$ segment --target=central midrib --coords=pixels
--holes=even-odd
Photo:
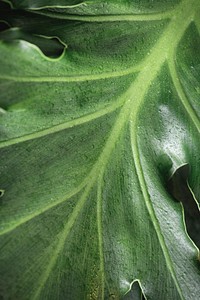
[[[134,117],[132,120],[135,131],[134,136],[137,141],[136,132],[137,118],[140,107],[144,100],[145,95],[149,87],[161,68],[172,48],[176,47],[186,29],[192,20],[194,9],[194,3],[188,4],[187,0],[180,5],[180,13],[176,15],[176,19],[172,19],[165,32],[144,62],[145,68],[140,73],[137,78],[124,95],[127,99],[115,123],[105,146],[98,160],[91,171],[89,178],[89,185],[87,190],[88,194],[101,174],[101,177],[109,160],[109,158],[122,131],[125,125],[130,120],[130,116]],[[171,273],[178,291],[181,299],[183,299],[180,288],[177,282],[173,269],[169,267]],[[77,203],[78,211],[81,211],[87,199],[85,196],[85,200]],[[166,249],[164,249],[164,253],[167,265],[170,263],[168,257],[169,256]],[[68,232],[68,225],[67,223],[62,234],[66,238],[65,232]],[[76,218],[72,221],[71,219],[70,225],[75,224]],[[101,239],[100,248],[103,248],[103,242]],[[101,262],[101,270],[103,270],[102,261]],[[156,225],[155,228],[158,232],[159,230]],[[160,245],[162,248],[167,246]],[[147,208],[149,211],[148,203],[147,203]],[[138,164],[136,160],[134,164]],[[61,249],[56,253],[60,253]],[[167,43],[168,47],[166,48]],[[100,230],[99,234],[101,234]]]
[[[135,81],[126,92],[126,98],[127,100],[122,109],[117,119],[105,146],[98,160],[91,171],[85,197],[81,197],[75,208],[76,213],[74,218],[70,217],[70,223],[67,222],[63,231],[61,234],[61,241],[55,251],[56,255],[53,255],[54,259],[50,262],[50,266],[45,273],[42,282],[45,283],[56,261],[55,257],[59,257],[58,256],[64,246],[64,237],[67,238],[69,231],[72,227],[84,205],[87,200],[87,196],[95,184],[101,174],[103,174],[112,152],[125,124],[130,120],[130,115],[134,114],[134,128],[136,128],[137,116],[147,90],[149,86],[156,76],[166,59],[168,54],[171,50],[171,45],[169,45],[165,52],[161,51],[166,44],[167,41],[171,41],[173,32],[177,40],[173,40],[173,47],[177,47],[176,46],[190,22],[192,17],[191,11],[190,11],[184,7],[185,1],[182,5],[185,9],[177,16],[176,20],[171,21],[161,39],[157,43],[152,52],[146,60],[146,66],[140,73]],[[175,277],[173,270],[169,267],[181,298],[182,300],[181,292]],[[103,248],[102,239],[100,243],[100,248]],[[101,260],[101,272],[104,269]],[[37,294],[38,295],[42,288],[41,285]],[[136,129],[135,131],[135,138],[136,136]],[[145,78],[149,75],[148,79]],[[147,209],[149,209],[147,203]],[[156,225],[154,229],[157,229]]]
[[[125,104],[124,104],[112,130],[107,142],[101,155],[107,163],[106,157],[109,157],[112,150],[119,136],[121,131],[127,122],[131,119],[134,124],[135,132],[136,134],[137,125],[136,125],[139,112],[141,106],[144,101],[146,93],[151,84],[156,77],[164,63],[167,59],[170,54],[174,48],[176,48],[180,40],[189,24],[190,24],[194,14],[195,8],[194,3],[197,2],[188,0],[183,2],[180,6],[179,13],[173,18],[164,32],[162,36],[158,41],[153,49],[149,53],[143,64],[145,66],[138,75],[136,79],[131,85],[124,95],[126,99]],[[102,169],[103,167],[102,162],[100,158]]]
[[[99,173],[99,168],[103,174],[110,156],[122,130],[127,122],[129,121],[131,115],[132,127],[134,130],[133,137],[135,145],[132,150],[135,150],[134,159],[137,171],[142,172],[140,162],[138,156],[139,155],[137,145],[137,121],[138,113],[143,102],[147,91],[152,82],[157,75],[164,63],[177,46],[186,29],[192,20],[194,15],[194,5],[196,1],[185,1],[180,6],[180,12],[173,18],[162,36],[144,62],[144,69],[139,74],[137,78],[126,93],[127,100],[119,115],[106,145],[98,161],[96,168],[94,168],[94,175],[92,171],[91,173],[94,183],[96,175]],[[171,274],[180,297],[180,299],[184,299],[172,265],[171,259],[169,255],[168,250],[162,237],[161,236],[159,225],[157,221],[152,207],[149,203],[149,199],[145,199],[146,206],[151,216],[155,216],[152,221],[156,230],[161,247],[163,251],[167,266]],[[142,184],[141,179],[139,184]],[[146,188],[144,185],[142,189]],[[149,193],[146,190],[145,193]]]

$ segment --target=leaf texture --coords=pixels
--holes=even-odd
[[[0,34],[0,106],[0,153],[1,157],[0,172],[0,188],[2,192],[0,200],[0,294],[3,299],[79,300],[86,299],[121,299],[129,290],[133,282],[138,281],[146,299],[179,300],[200,299],[200,269],[197,248],[187,235],[181,204],[175,202],[166,189],[166,181],[181,165],[188,164],[190,168],[188,182],[196,200],[200,200],[200,141],[199,137],[200,123],[199,95],[200,87],[200,26],[199,20],[200,4],[198,0],[169,1],[91,1],[13,1],[7,14],[0,13],[1,19],[12,27]],[[58,58],[47,57],[53,53],[60,53]]]

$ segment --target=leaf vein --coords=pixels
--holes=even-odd
[[[188,114],[193,123],[199,132],[200,132],[200,122],[198,117],[195,112],[186,96],[185,92],[183,90],[182,85],[178,77],[178,76],[174,60],[170,59],[168,63],[171,76],[174,86],[179,97],[184,108]]]
[[[113,15],[115,14],[99,15],[65,15],[53,12],[53,16],[54,18],[70,20],[74,21],[93,22],[111,22],[136,21],[146,21],[163,20],[168,18],[172,18],[175,12],[176,12],[176,8],[164,12],[149,14],[119,14]],[[50,12],[49,14],[46,10],[45,13],[40,11],[39,14],[44,14],[50,17],[52,16]]]
[[[138,179],[142,192],[146,207],[151,219],[157,236],[162,250],[165,258],[166,263],[174,282],[177,289],[179,296],[180,294],[180,299],[184,300],[184,296],[183,295],[173,267],[173,264],[168,251],[163,235],[162,236],[160,225],[155,213],[153,206],[151,202],[150,196],[148,192],[147,186],[144,174],[142,168],[139,152],[138,145],[137,135],[135,129],[135,119],[132,119],[132,122],[130,127],[131,143],[132,152]]]
[[[104,286],[105,278],[104,263],[103,244],[103,231],[102,224],[103,226],[102,219],[102,194],[101,196],[102,190],[102,176],[100,176],[98,184],[97,193],[97,218],[98,236],[99,248],[100,266],[101,285],[100,291],[101,295],[100,298],[103,300],[104,300]]]
[[[64,76],[16,76],[0,75],[0,79],[9,81],[26,83],[35,82],[33,83],[52,82],[78,82],[91,81],[107,79],[125,76],[132,74],[130,73],[135,73],[141,70],[142,66],[142,64],[138,64],[138,65],[122,70],[110,72],[101,73],[97,74],[91,74]]]
[[[53,255],[52,255],[47,267],[44,272],[40,278],[40,281],[39,286],[35,294],[31,299],[36,300],[39,296],[51,273],[57,261],[58,257],[60,253],[64,247],[66,240],[77,218],[85,203],[87,199],[87,197],[93,185],[93,184],[92,180],[91,183],[87,186],[85,190],[74,209],[71,216],[70,217],[63,230],[60,234],[58,238],[58,242],[55,248]]]
[[[122,97],[120,97],[118,101],[117,100],[114,104],[107,106],[106,106],[102,109],[89,114],[84,116],[82,116],[73,120],[62,123],[42,130],[18,137],[0,142],[0,148],[2,148],[16,144],[39,138],[48,135],[70,128],[86,123],[103,116],[111,113],[118,109],[123,103],[124,102]]]

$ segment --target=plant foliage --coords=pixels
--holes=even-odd
[[[0,152],[0,187],[1,191],[0,206],[0,298],[15,300],[44,300],[121,299],[129,290],[133,282],[138,281],[146,299],[179,300],[200,299],[200,269],[198,257],[198,250],[186,233],[182,205],[176,202],[166,189],[168,178],[183,165],[189,165],[188,183],[196,202],[200,199],[200,120],[199,98],[200,90],[200,0],[140,0],[81,1],[75,0],[13,0],[8,3],[1,2],[0,17],[6,29],[0,33],[0,103],[1,107]]]

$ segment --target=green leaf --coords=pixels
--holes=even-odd
[[[188,164],[190,169],[188,181],[191,190],[198,202],[200,198],[200,141],[199,137],[200,45],[199,0],[167,1],[87,1],[83,3],[76,1],[12,1],[12,9],[6,14],[1,13],[1,19],[12,27],[0,34],[0,102],[1,108],[0,177],[0,298],[13,300],[60,299],[74,300],[91,299],[121,299],[129,290],[133,282],[137,281],[147,299],[177,300],[200,299],[200,267],[198,257],[198,250],[188,236],[185,227],[182,205],[176,202],[166,189],[167,180],[181,166]],[[58,53],[59,42],[66,47],[64,51],[57,59],[46,56]],[[136,297],[140,297],[142,291],[138,290]]]

